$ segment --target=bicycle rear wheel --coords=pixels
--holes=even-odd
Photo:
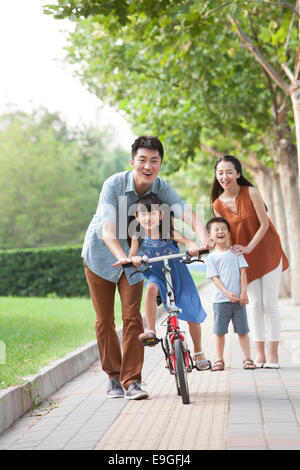
[[[175,375],[176,373],[176,380],[177,388],[179,388],[179,394],[182,398],[182,402],[185,404],[189,404],[190,402],[188,383],[187,376],[187,367],[185,363],[185,358],[181,340],[177,338],[174,343],[175,354],[176,370]]]

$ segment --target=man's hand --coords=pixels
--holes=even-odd
[[[117,262],[112,265],[114,267],[120,266],[127,263],[133,263],[133,264],[135,268],[141,265],[142,260],[141,256],[134,256],[130,258],[129,257],[125,258],[120,258]]]
[[[197,243],[191,240],[188,244],[187,247],[190,255],[193,256],[198,256],[199,254],[200,248],[197,244]]]
[[[120,266],[124,264],[132,262],[131,258],[127,257],[125,258],[120,258],[117,262],[112,265],[112,267],[115,267]]]

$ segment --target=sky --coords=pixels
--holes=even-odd
[[[0,26],[0,113],[10,110],[21,109],[27,111],[42,105],[52,112],[59,112],[62,118],[72,126],[90,123],[100,127],[110,122],[116,130],[118,143],[129,150],[134,138],[129,125],[121,115],[110,108],[106,107],[80,83],[79,78],[75,77],[73,65],[64,62],[67,31],[71,31],[73,26],[69,20],[54,20],[53,16],[43,14],[42,6],[47,4],[56,3],[49,0],[0,0],[1,5]]]

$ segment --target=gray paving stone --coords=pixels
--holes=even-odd
[[[280,355],[282,368],[278,370],[270,370],[258,369],[254,371],[243,371],[242,366],[242,356],[236,335],[230,333],[226,341],[231,341],[231,363],[227,363],[230,370],[230,408],[227,426],[228,446],[230,450],[300,449],[300,368],[293,366],[289,352],[281,348]],[[98,361],[88,369],[64,385],[48,398],[55,404],[38,417],[26,415],[0,435],[0,449],[68,449],[94,449],[101,438],[120,415],[122,411],[126,411],[128,400],[111,400],[106,397],[107,378]],[[143,380],[147,383],[147,376],[163,357],[163,351],[159,347],[145,349],[145,364],[143,370]],[[188,409],[178,406],[178,422]],[[147,442],[149,450],[156,443],[152,433]],[[143,421],[143,408],[140,403],[136,403],[136,407],[139,411],[139,418]],[[213,400],[214,396],[213,391],[208,388],[206,399]],[[192,415],[189,420],[190,426],[199,426]],[[170,400],[169,391],[165,391],[164,400]],[[143,446],[142,439],[137,439],[138,445]],[[193,401],[197,401],[197,397],[192,395]],[[215,377],[210,371],[211,378]],[[152,404],[149,399],[147,404]],[[223,377],[221,372],[219,378]]]

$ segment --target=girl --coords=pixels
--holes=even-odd
[[[173,222],[169,207],[165,203],[162,207],[162,202],[155,194],[151,193],[140,198],[137,203],[136,221],[138,222],[135,233],[141,233],[138,238],[135,234],[132,238],[129,256],[135,267],[141,265],[141,257],[137,256],[138,252],[143,255],[147,255],[149,258],[166,254],[179,253],[177,241],[188,247],[192,256],[198,256],[199,248],[195,242],[184,237],[173,228]],[[206,317],[206,313],[202,307],[198,292],[191,276],[186,266],[182,263],[170,260],[172,281],[175,292],[176,305],[183,310],[177,317],[188,322],[190,334],[194,345],[194,358],[197,370],[210,370],[211,364],[205,357],[201,345],[201,329],[200,324]],[[163,262],[155,262],[151,268],[144,273],[147,283],[144,306],[146,315],[147,330],[139,336],[141,342],[147,339],[156,337],[155,327],[156,319],[156,299],[159,294],[166,307],[166,287],[165,280],[162,270]]]
[[[281,272],[288,268],[288,261],[282,249],[280,238],[267,214],[265,205],[259,192],[242,174],[242,169],[240,161],[232,155],[225,155],[217,160],[215,167],[215,178],[212,186],[211,199],[215,216],[226,218],[230,224],[232,241],[233,246],[232,251],[237,254],[243,254],[249,266],[247,274],[249,305],[248,309],[250,328],[256,351],[256,367],[279,368],[278,355],[278,350],[280,338],[280,316],[278,306],[278,300]],[[265,323],[269,344],[267,362],[265,348]]]

